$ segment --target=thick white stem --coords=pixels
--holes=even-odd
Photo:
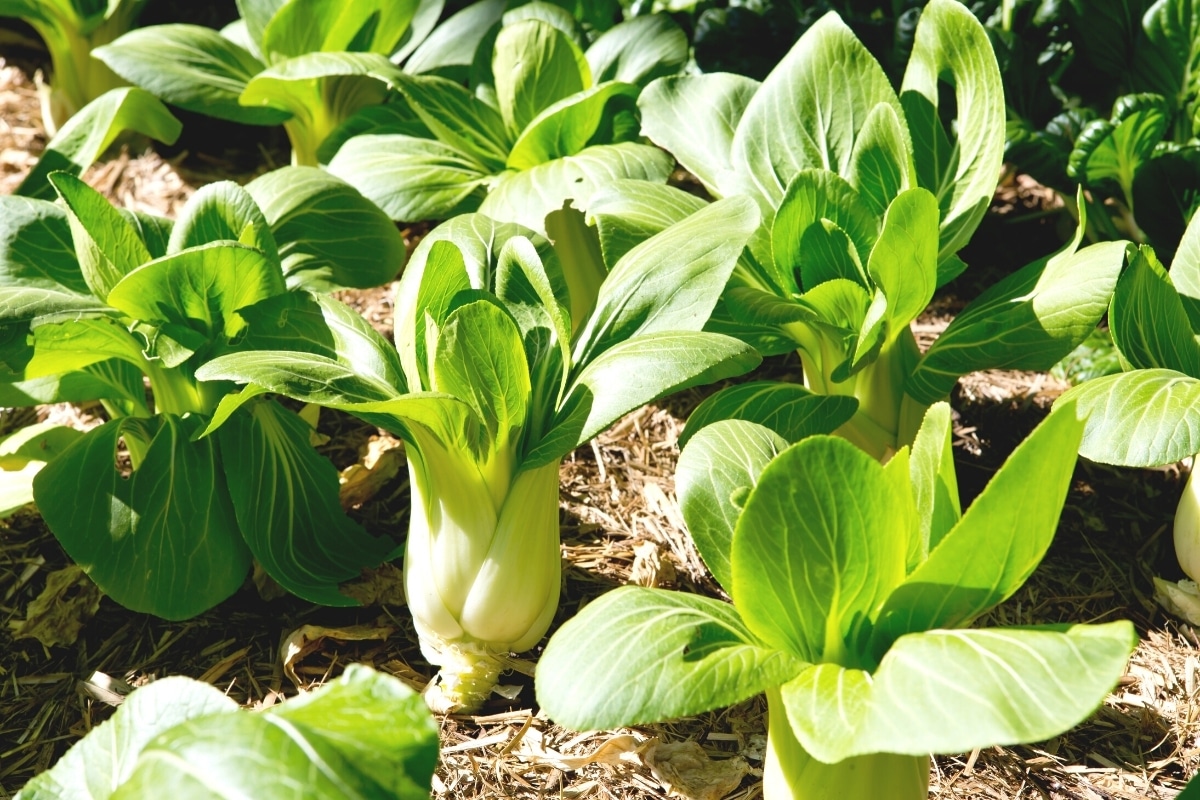
[[[1177,508],[1173,528],[1175,549],[1180,565],[1187,576],[1193,580],[1200,580],[1200,523],[1200,484],[1196,479],[1197,471],[1194,458],[1192,468]]]

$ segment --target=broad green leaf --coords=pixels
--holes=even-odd
[[[12,196],[0,196],[0,287],[18,287],[39,288],[84,296],[90,295],[90,290],[79,269],[67,214],[64,208],[51,202]],[[12,306],[5,302],[0,317],[12,318]]]
[[[431,140],[433,135],[401,96],[393,94],[389,100],[380,105],[370,105],[362,107],[340,122],[321,142],[317,151],[318,161],[322,164],[329,164],[344,145],[356,137],[368,135],[390,135],[397,134]]]
[[[251,556],[242,539],[213,442],[189,442],[190,435],[202,426],[201,419],[162,415],[149,423],[156,428],[140,465],[130,478],[123,476],[115,461],[118,437],[142,436],[128,419],[109,422],[89,432],[47,466],[34,479],[34,498],[47,524],[72,559],[82,566],[102,591],[127,608],[173,620],[185,619],[211,608],[239,589],[249,571]]]
[[[390,60],[397,65],[402,64],[426,39],[438,26],[439,21],[445,8],[445,0],[417,0],[416,6],[411,22],[389,56]]]
[[[151,260],[145,244],[123,216],[102,195],[78,178],[66,173],[56,173],[50,180],[67,207],[70,228],[81,273],[92,293],[102,301],[106,301],[109,293],[117,283],[136,268]]]
[[[488,33],[499,22],[505,6],[504,0],[478,0],[439,24],[405,61],[404,66],[409,74],[437,74],[452,80],[466,81],[473,57]]]
[[[778,207],[789,184],[799,171],[820,167],[844,175],[848,172],[856,138],[872,109],[879,103],[891,104],[899,117],[904,117],[897,97],[881,66],[836,14],[829,12],[808,29],[787,55],[772,71],[747,106],[733,139],[732,162],[745,189],[757,199],[765,214]],[[995,182],[995,169],[989,177]]]
[[[1200,48],[1200,17],[1191,0],[1164,0],[1150,4],[1135,31],[1142,35],[1132,53],[1132,86],[1139,91],[1153,91],[1166,97],[1174,108],[1185,107],[1200,78],[1194,67]]]
[[[557,723],[580,729],[604,729],[690,715],[736,703],[790,678],[805,665],[787,654],[758,645],[731,605],[706,597],[634,587],[622,587],[599,598],[563,625],[551,640],[539,661],[536,683],[537,701]]]
[[[238,523],[255,560],[285,589],[309,601],[325,605],[352,606],[358,602],[336,590],[339,583],[358,576],[362,569],[378,566],[396,546],[390,539],[373,537],[345,515],[339,503],[337,472],[331,463],[313,449],[309,441],[310,425],[275,402],[258,402],[247,406],[244,413],[232,415],[216,434],[220,456]]]
[[[775,279],[783,286],[795,291],[801,286],[806,290],[834,277],[820,255],[809,253],[803,237],[809,228],[827,220],[837,225],[850,238],[858,264],[863,263],[875,244],[879,223],[851,185],[836,173],[823,169],[806,169],[798,172],[780,201],[771,228],[771,243],[776,270]]]
[[[111,90],[88,104],[64,123],[49,141],[38,162],[17,188],[13,194],[51,200],[57,195],[47,179],[52,172],[65,171],[77,176],[99,159],[122,132],[132,131],[169,145],[175,143],[183,126],[156,97],[142,89],[127,87]]]
[[[196,371],[196,377],[203,381],[226,380],[258,385],[304,402],[342,409],[352,404],[391,400],[399,393],[396,387],[362,375],[354,368],[329,357],[311,353],[284,351],[256,351],[228,354],[207,362]]]
[[[592,194],[588,208],[588,217],[598,232],[605,263],[614,264],[635,246],[707,205],[701,198],[672,186],[635,180],[617,180]]]
[[[711,195],[719,197],[735,193],[737,189],[732,158],[734,136],[742,116],[760,84],[752,79],[732,74],[707,74],[661,78],[648,85],[638,100],[645,135],[674,155],[685,168],[699,178]]]
[[[1142,246],[1136,251],[1117,283],[1109,311],[1109,327],[1113,341],[1123,358],[1135,369],[1159,368],[1177,371],[1200,379],[1200,344],[1193,333],[1183,300],[1153,250]]]
[[[875,627],[872,647],[880,654],[903,634],[934,629],[963,627],[1013,594],[1026,581],[1043,558],[1054,536],[1075,464],[1083,423],[1069,404],[1057,409],[1015,450],[954,527],[948,531],[924,561],[887,598]]]
[[[486,425],[492,442],[506,441],[525,424],[531,390],[530,373],[519,331],[510,314],[490,300],[479,300],[454,309],[440,329],[431,364],[432,391],[453,395],[464,401]]]
[[[1092,714],[1121,676],[1137,639],[1131,623],[1123,621],[1099,625],[971,630],[939,630],[905,636],[896,642],[873,675],[823,664],[809,668],[783,687],[783,700],[794,732],[806,750],[819,759],[833,762],[857,755],[879,752],[921,755],[933,752],[961,752],[975,748],[1045,740],[1066,731]]]
[[[235,0],[241,18],[245,21],[249,36],[256,42],[261,42],[267,26],[271,20],[288,0]]]
[[[1189,316],[1190,326],[1193,331],[1200,329],[1200,214],[1193,214],[1180,241],[1170,268],[1170,277]]]
[[[731,561],[732,537],[746,495],[754,486],[763,470],[772,459],[788,447],[788,442],[773,431],[761,425],[738,419],[716,421],[700,430],[680,455],[676,473],[676,483],[680,509],[690,535],[709,570],[727,593],[733,585]]]
[[[770,429],[789,443],[794,443],[808,436],[819,434],[830,434],[852,417],[857,407],[857,400],[852,396],[816,394],[797,384],[773,381],[753,381],[724,388],[706,399],[689,416],[686,427],[679,437],[679,446],[684,447],[693,435],[704,427],[719,420],[737,419],[756,423]]]
[[[905,391],[919,402],[932,403],[946,396],[960,376],[981,369],[1046,370],[1069,353],[1087,337],[1106,311],[1125,259],[1127,243],[1105,241],[1072,253],[1069,249],[1047,259],[1036,261],[990,287],[958,315],[928,350],[905,385]]]
[[[881,464],[847,441],[830,437],[814,437],[799,442],[772,461],[762,473],[737,522],[732,546],[732,595],[748,627],[764,642],[810,662],[828,661],[846,666],[862,665],[864,654],[856,650],[855,640],[891,592],[903,580],[910,532],[905,510],[913,501],[896,481],[886,480]]]
[[[654,79],[678,74],[687,63],[689,52],[689,44],[685,32],[666,14],[655,14],[646,16],[634,17],[614,26],[597,38],[588,48],[586,52],[594,83],[599,84],[606,81],[621,81],[644,87]]]
[[[383,284],[395,277],[403,268],[406,256],[404,239],[385,213],[353,187],[324,171],[309,167],[289,167],[267,173],[246,185],[246,190],[262,210],[276,241],[288,287],[323,291],[338,288],[367,288]]]
[[[180,676],[169,676],[152,682],[132,693],[116,710],[112,717],[95,728],[76,744],[50,769],[31,780],[16,796],[22,800],[107,800],[133,773],[145,748],[160,735],[189,720],[236,713],[239,707],[234,700],[210,685]]]
[[[108,299],[111,304],[135,319],[168,324],[176,328],[195,331],[211,342],[232,338],[246,326],[237,310],[287,290],[276,262],[271,261],[259,250],[229,242],[217,242],[189,249],[151,262],[132,272],[113,287]]]
[[[176,254],[188,248],[205,245],[221,240],[237,241],[244,245],[258,249],[272,262],[277,262],[279,258],[276,241],[261,210],[247,191],[232,181],[222,181],[202,187],[185,206],[171,231],[167,253]]]
[[[666,181],[673,167],[670,156],[653,146],[627,142],[613,145],[593,145],[574,155],[564,157],[517,172],[507,172],[501,175],[479,207],[480,212],[501,221],[514,222],[536,231],[543,231],[546,215],[561,208],[569,200],[578,210],[585,211],[594,192],[620,179],[635,179],[662,183]]]
[[[623,101],[631,109],[639,91],[635,84],[608,82],[578,92],[542,109],[519,134],[507,159],[507,167],[515,169],[528,169],[555,159],[577,154],[590,144],[616,144],[615,137],[607,136],[600,129],[613,108],[620,107]]]
[[[81,436],[82,432],[64,425],[46,422],[27,426],[0,438],[0,520],[33,500],[32,480],[39,470]]]
[[[759,215],[753,203],[745,198],[730,198],[709,205],[631,250],[612,267],[601,288],[594,313],[577,337],[574,361],[578,369],[614,345],[646,333],[700,329],[707,320],[749,236],[758,225]]]
[[[856,139],[845,177],[869,206],[876,217],[882,217],[892,200],[902,191],[912,188],[916,183],[915,170],[902,119],[891,105],[880,103],[871,110]]]
[[[352,4],[339,0],[288,0],[267,23],[260,38],[262,51],[270,63],[310,53],[348,51],[376,53],[386,56],[391,54],[411,23],[418,4],[417,0],[356,0]]]
[[[405,135],[359,135],[346,142],[329,163],[329,171],[356,188],[394,220],[405,221],[446,218],[478,206],[489,176],[489,170],[471,155],[439,141]]]
[[[476,97],[466,89],[451,80],[429,75],[414,76],[400,75],[398,87],[422,121],[439,141],[469,155],[483,164],[491,173],[503,170],[513,140],[499,111]]]
[[[173,24],[152,26],[131,31],[110,44],[93,50],[93,55],[122,77],[164,101],[190,111],[245,124],[279,125],[291,117],[288,112],[273,108],[252,108],[241,105],[238,100],[250,80],[266,66],[251,54],[213,30],[199,26]]]
[[[152,258],[158,258],[166,255],[170,237],[175,221],[171,219],[137,211],[123,211],[126,218],[135,229],[150,253]]]
[[[144,366],[143,344],[125,325],[109,317],[78,319],[35,327],[33,340],[34,354],[25,368],[24,377],[28,379],[57,375],[76,370],[110,358],[118,358],[139,367]]]
[[[503,26],[496,39],[492,59],[492,72],[500,112],[511,136],[516,138],[543,109],[591,86],[593,82],[586,59],[573,40],[549,24],[531,19]]]
[[[0,380],[0,406],[21,407],[64,402],[79,403],[102,399],[114,405],[124,402],[130,415],[147,414],[144,379],[141,369],[121,360],[105,360],[77,371],[40,378],[10,382]]]
[[[744,374],[759,364],[762,358],[748,345],[723,335],[692,331],[642,331],[613,344],[587,363],[572,381],[567,395],[546,435],[526,456],[527,467],[540,466],[564,455],[601,432],[623,415],[647,403],[690,387]]]
[[[1130,372],[1093,379],[1074,387],[1059,398],[1058,403],[1074,401],[1087,422],[1079,453],[1086,458],[1104,463],[1135,467],[1158,466],[1175,462],[1200,452],[1200,380],[1168,369],[1138,369]]]
[[[921,524],[919,561],[923,561],[929,553],[958,522],[962,514],[952,448],[952,413],[948,403],[936,403],[927,410],[912,447],[910,462],[911,479]],[[910,562],[910,571],[916,564]]]
[[[1122,191],[1127,205],[1132,206],[1134,177],[1140,166],[1149,159],[1156,145],[1161,142],[1170,122],[1170,108],[1163,97],[1152,93],[1121,96],[1114,106],[1111,120],[1093,120],[1079,134],[1067,168],[1069,176],[1078,180],[1084,187],[1091,187],[1108,180],[1115,181]]]
[[[867,262],[867,272],[887,300],[888,342],[895,341],[924,310],[932,298],[937,282],[937,245],[938,209],[934,196],[920,187],[902,192],[889,206],[879,236]]]
[[[990,204],[1004,153],[1005,137],[1005,111],[1003,87],[996,59],[984,28],[967,8],[951,0],[933,0],[923,9],[901,88],[902,118],[906,120],[911,138],[918,184],[936,195],[942,219],[938,262],[943,263],[967,243]],[[955,140],[951,142],[938,114],[950,111],[940,105],[939,83],[943,81],[954,90]]]

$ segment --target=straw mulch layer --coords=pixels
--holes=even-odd
[[[126,611],[100,595],[87,580],[67,571],[69,562],[32,507],[0,523],[0,800],[53,763],[73,742],[107,717],[124,690],[167,675],[182,674],[212,683],[248,706],[269,705],[322,683],[353,662],[366,662],[420,687],[433,673],[421,657],[399,592],[398,569],[380,570],[367,587],[383,601],[360,609],[318,609],[286,596],[268,601],[254,584],[196,620],[171,623]],[[1173,797],[1198,767],[1197,724],[1200,639],[1192,629],[1166,617],[1150,599],[1152,575],[1179,578],[1170,545],[1169,522],[1182,485],[1178,469],[1132,472],[1080,464],[1055,545],[1026,587],[983,622],[1011,625],[1132,619],[1143,637],[1124,679],[1092,719],[1050,742],[941,757],[934,764],[931,795],[940,798],[1053,798],[1066,800]],[[703,799],[759,797],[766,709],[760,700],[674,723],[618,731],[578,732],[562,729],[538,713],[531,694],[535,652],[513,660],[503,696],[495,696],[484,715],[441,720],[443,752],[433,791],[437,798],[666,798],[675,790]],[[564,590],[559,622],[608,588],[630,582],[712,594],[719,592],[683,533],[672,480],[682,420],[703,394],[698,391],[632,414],[563,463],[560,501],[563,532]],[[972,376],[956,392],[956,450],[964,492],[973,497],[1016,443],[1036,424],[1063,386],[1045,375],[998,373]],[[220,152],[127,149],[86,176],[121,206],[174,214],[198,184],[235,174],[240,180],[282,161],[270,135],[251,146]],[[374,464],[378,481],[362,483],[352,512],[371,532],[401,535],[406,524],[408,487],[397,442],[345,415],[324,413],[319,430],[330,437],[323,449],[348,476]],[[32,84],[23,70],[0,64],[0,191],[12,191],[45,143]],[[998,193],[996,213],[986,221],[972,265],[997,267],[985,241],[1011,241],[1014,229],[1040,241],[1055,224],[1019,216],[1029,208],[1045,211],[1048,199],[1037,187],[1010,177]],[[97,423],[97,409],[61,407],[33,411],[0,409],[0,435],[47,415],[82,426]],[[343,295],[383,331],[390,332],[390,296],[387,290]],[[52,646],[16,635],[31,613],[71,643]],[[961,305],[950,296],[921,321],[917,334],[928,341]],[[771,374],[796,374],[796,363],[782,358],[765,367]],[[34,602],[50,584],[60,592],[42,615]]]

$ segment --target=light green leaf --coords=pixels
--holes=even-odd
[[[1170,268],[1170,278],[1187,310],[1192,330],[1200,329],[1200,214],[1193,214],[1181,239]]]
[[[0,520],[23,506],[33,502],[32,480],[47,462],[51,461],[81,436],[82,432],[65,425],[44,422],[25,427],[0,438]]]
[[[117,709],[111,718],[96,727],[77,743],[50,769],[31,780],[16,796],[22,800],[107,800],[133,773],[145,748],[160,735],[189,720],[237,713],[237,702],[210,685],[181,676],[169,676],[152,682],[132,693]]]
[[[118,321],[108,317],[69,320],[61,323],[40,325],[34,328],[34,354],[25,368],[24,377],[28,379],[65,374],[110,358],[118,358],[141,368],[145,363],[142,342]]]
[[[905,391],[919,402],[932,403],[946,396],[960,376],[981,369],[1047,370],[1085,340],[1105,312],[1125,260],[1126,242],[1104,242],[1071,253],[1070,248],[1050,258],[1036,261],[990,287],[958,315],[928,350],[905,385]]]
[[[334,408],[344,408],[355,404],[390,400],[399,394],[398,388],[361,374],[355,369],[333,358],[311,353],[283,351],[256,351],[227,354],[207,362],[196,371],[196,377],[202,381],[229,380],[247,384],[254,384],[301,401]]]
[[[789,446],[786,440],[764,426],[738,419],[716,421],[699,430],[680,455],[676,473],[676,483],[680,509],[691,537],[705,564],[719,584],[728,592],[733,584],[730,558],[733,534],[745,494],[753,488],[763,470],[772,459]]]
[[[513,140],[499,111],[476,97],[460,85],[450,80],[430,75],[413,76],[400,75],[398,86],[413,109],[437,139],[459,151],[466,153],[486,166],[489,172],[497,172],[503,169]]]
[[[1050,739],[1081,722],[1097,708],[1122,674],[1137,639],[1131,623],[1122,621],[1100,625],[926,632],[907,636],[897,641],[873,676],[824,664],[810,668],[782,688],[789,721],[802,746],[818,759],[834,762],[857,755],[880,752],[920,755]]]
[[[588,605],[553,636],[539,662],[536,681],[537,701],[557,723],[580,729],[613,728],[699,713],[738,702],[792,677],[804,664],[786,654],[759,645],[730,605],[706,597],[634,587],[620,587]]]
[[[266,28],[270,21],[288,0],[235,0],[241,18],[245,21],[250,37],[256,42],[261,42]]]
[[[1153,250],[1143,246],[1138,248],[1117,283],[1109,311],[1109,327],[1113,341],[1122,357],[1135,369],[1164,368],[1200,378],[1200,346],[1191,327],[1183,298],[1173,285],[1172,280],[1156,257]]]
[[[246,185],[246,190],[262,210],[278,246],[287,287],[324,291],[340,288],[367,288],[383,284],[397,276],[405,264],[406,252],[403,237],[385,213],[353,187],[324,171],[310,167],[288,167],[267,173]]]
[[[262,50],[269,62],[273,62],[310,53],[350,51],[390,55],[408,29],[418,5],[417,0],[357,0],[350,4],[339,0],[289,0],[271,18],[264,28],[260,41]]]
[[[794,443],[808,436],[819,434],[830,434],[853,416],[858,404],[854,397],[843,395],[819,395],[798,384],[770,381],[753,381],[728,387],[719,391],[703,401],[688,418],[687,425],[679,438],[679,446],[684,447],[692,436],[704,427],[719,420],[736,419],[750,421],[769,428],[789,443]]]
[[[910,463],[911,479],[921,523],[921,535],[914,540],[920,544],[919,561],[923,561],[961,517],[961,508],[952,447],[952,413],[948,403],[936,403],[927,410],[912,447]],[[910,558],[909,571],[917,565]]]
[[[913,47],[901,87],[902,118],[907,120],[919,185],[935,194],[941,213],[941,231],[938,260],[941,264],[965,245],[978,225],[992,199],[1005,148],[1005,110],[1003,84],[993,50],[983,26],[965,6],[951,0],[933,0],[924,8],[916,30]],[[939,117],[939,81],[953,88],[956,138],[951,142]]]
[[[188,201],[171,231],[167,252],[173,255],[189,248],[209,244],[222,240],[233,241],[261,250],[270,261],[277,262],[279,258],[276,241],[261,210],[247,191],[233,181],[221,181],[203,187]]]
[[[545,215],[562,208],[567,200],[578,210],[586,211],[595,192],[617,180],[632,179],[664,183],[673,168],[671,157],[657,147],[628,142],[619,144],[590,146],[575,155],[564,157],[517,172],[504,172],[479,207],[481,212],[498,220],[518,223],[532,230],[543,231]]]
[[[905,508],[913,502],[897,482],[887,480],[879,463],[849,442],[831,437],[815,437],[803,440],[776,458],[762,473],[737,522],[732,549],[732,595],[749,629],[765,642],[809,662],[829,661],[846,665],[865,665],[855,640],[891,592],[903,580],[910,531],[918,522],[906,519]]]
[[[542,109],[519,134],[508,157],[507,167],[518,170],[531,168],[558,158],[576,155],[590,144],[616,144],[618,137],[608,136],[600,129],[615,108],[620,108],[623,103],[631,109],[639,91],[635,84],[608,82],[578,92]]]
[[[123,216],[100,194],[78,178],[66,173],[57,173],[50,180],[67,207],[70,228],[81,273],[88,286],[96,297],[105,302],[113,287],[129,273],[151,259],[145,244]]]
[[[900,192],[913,187],[916,183],[915,168],[902,117],[898,116],[894,107],[881,102],[871,110],[855,141],[845,178],[868,204],[875,216],[882,217],[890,203]]]
[[[38,162],[17,188],[13,194],[50,200],[56,197],[54,187],[49,184],[48,177],[52,172],[65,171],[77,176],[99,159],[122,132],[131,131],[167,144],[174,144],[183,126],[156,97],[142,89],[127,87],[111,90],[92,101],[63,124],[49,141]]]
[[[686,64],[689,56],[689,45],[686,34],[668,15],[660,13],[628,19],[614,26],[597,38],[587,49],[586,56],[591,68],[593,80],[596,84],[611,80],[632,83],[644,88],[653,79],[678,74]]]
[[[459,212],[473,210],[480,202],[489,174],[486,167],[467,153],[439,141],[405,135],[383,134],[355,136],[344,144],[329,163],[329,171],[360,191],[394,220],[403,221],[449,218]]]
[[[1070,405],[1058,408],[1012,454],[958,522],[886,600],[875,627],[871,646],[880,654],[903,634],[940,628],[961,628],[1012,595],[1031,575],[1053,540],[1074,467],[1083,425]]]
[[[210,441],[188,442],[203,423],[200,419],[163,415],[148,421],[126,419],[109,422],[91,431],[44,468],[34,480],[34,498],[48,526],[73,560],[81,565],[102,591],[127,608],[173,620],[187,619],[210,608],[237,591],[248,574],[251,558],[238,526],[213,445]],[[134,436],[147,447],[143,460],[130,479],[122,475],[115,461],[119,436]]]
[[[735,133],[747,106],[761,85],[756,81],[739,75],[715,73],[702,75],[659,78],[648,86],[638,100],[645,135],[674,155],[685,168],[699,178],[711,195],[720,197],[735,193],[738,189],[734,173],[732,154]]]
[[[71,234],[67,213],[63,207],[47,201],[5,195],[0,197],[0,287],[18,287],[39,288],[84,296],[90,295],[90,290],[80,271]],[[13,318],[11,305],[5,302],[0,317]]]
[[[1171,110],[1166,100],[1158,94],[1133,94],[1120,97],[1115,104],[1111,120],[1094,120],[1088,123],[1078,135],[1067,169],[1068,175],[1087,187],[1092,187],[1104,181],[1113,180],[1123,193],[1126,204],[1132,209],[1134,177],[1138,170],[1151,156],[1155,148],[1162,140],[1170,123]]]
[[[572,39],[552,26],[538,20],[529,19],[504,26],[497,35],[492,56],[492,73],[500,112],[511,136],[516,137],[544,109],[592,85],[590,69],[582,52]]]
[[[404,65],[409,74],[435,74],[465,83],[473,57],[488,33],[499,22],[505,6],[504,0],[479,0],[464,8],[439,24],[408,58]],[[402,54],[395,54],[392,59],[397,59]]]
[[[866,271],[886,298],[887,340],[893,343],[925,309],[933,296],[937,281],[937,245],[938,209],[934,196],[920,187],[901,192],[888,208],[878,240],[870,253]]]
[[[237,520],[254,558],[280,586],[308,601],[332,606],[354,606],[358,602],[336,590],[339,583],[358,576],[363,569],[378,566],[396,546],[388,537],[373,537],[345,515],[339,503],[337,471],[327,459],[317,453],[309,443],[310,425],[275,402],[257,402],[246,406],[246,413],[233,414],[217,433],[220,457]]]
[[[776,270],[774,277],[780,285],[795,291],[801,286],[807,290],[835,277],[854,279],[851,275],[832,275],[820,252],[810,253],[804,236],[812,226],[819,226],[825,219],[835,224],[849,239],[853,246],[852,259],[860,265],[871,251],[878,235],[879,223],[851,185],[837,174],[823,169],[806,169],[798,172],[780,201],[771,228],[771,243]],[[865,285],[865,276],[857,279]],[[856,273],[863,275],[859,265]]]
[[[690,193],[669,185],[633,180],[617,180],[595,192],[589,200],[588,219],[597,229],[604,261],[609,264],[614,264],[635,246],[707,205],[704,200]]]
[[[1165,369],[1138,369],[1130,372],[1093,379],[1074,387],[1060,397],[1058,403],[1074,401],[1087,422],[1079,453],[1086,458],[1105,463],[1136,467],[1158,466],[1175,462],[1200,452],[1200,380],[1177,372]]]
[[[238,99],[251,79],[266,67],[251,54],[217,32],[200,26],[171,24],[152,26],[131,31],[110,44],[93,50],[93,55],[122,77],[164,101],[190,111],[245,124],[279,125],[291,116],[288,112],[272,108],[249,108],[239,104]]]

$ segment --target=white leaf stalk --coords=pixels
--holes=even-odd
[[[1177,508],[1174,520],[1173,535],[1176,554],[1180,565],[1186,575],[1193,581],[1200,580],[1200,513],[1200,484],[1196,479],[1197,471],[1194,457],[1192,467]]]
[[[767,690],[768,708],[768,737],[763,769],[763,800],[875,800],[882,797],[891,800],[923,800],[927,799],[930,757],[880,753],[853,757],[833,764],[821,762],[808,753],[796,737],[789,720],[778,688]]]

